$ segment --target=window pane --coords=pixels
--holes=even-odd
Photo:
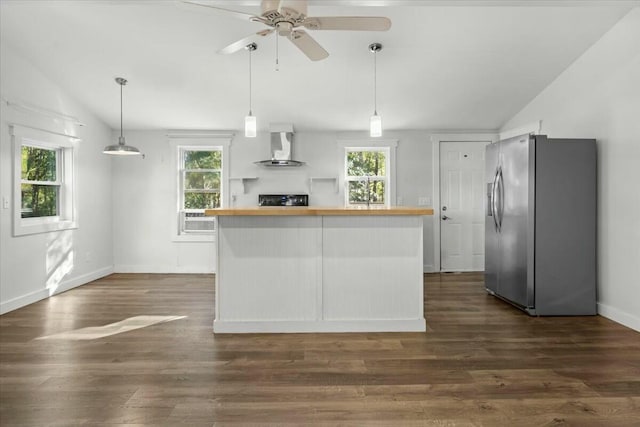
[[[57,186],[43,185],[22,184],[21,187],[22,200],[21,205],[21,218],[28,218],[54,216],[58,216],[58,192],[59,188]]]
[[[184,187],[185,189],[200,190],[216,190],[220,188],[220,172],[185,172],[185,180]]]
[[[385,204],[384,195],[384,181],[369,181],[369,194],[367,194],[367,181],[349,181],[349,203],[355,204],[360,203],[367,203],[368,198],[370,204]]]
[[[22,163],[22,167],[21,176],[23,180],[38,181],[56,181],[56,157],[57,151],[30,146],[22,146],[22,155],[21,159]]]
[[[347,176],[385,176],[385,153],[380,151],[352,151],[347,153]]]
[[[184,195],[184,209],[209,209],[216,208],[220,206],[220,193],[194,193],[186,192]]]
[[[184,151],[184,169],[221,169],[221,151],[216,150],[214,151],[188,151]]]

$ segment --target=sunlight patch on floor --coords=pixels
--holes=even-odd
[[[188,316],[160,316],[146,315],[144,316],[136,316],[125,319],[121,321],[101,326],[83,328],[66,332],[49,335],[35,338],[39,340],[52,339],[75,340],[90,340],[97,339],[122,333],[158,324],[186,318]]]

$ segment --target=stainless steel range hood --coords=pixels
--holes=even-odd
[[[296,167],[304,165],[306,163],[292,159],[293,145],[293,126],[290,124],[271,124],[270,127],[271,153],[271,159],[269,160],[258,161],[254,163],[266,167]]]

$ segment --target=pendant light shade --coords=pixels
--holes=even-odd
[[[380,115],[378,115],[377,108],[377,53],[382,49],[382,45],[379,43],[373,43],[369,45],[369,51],[374,54],[374,113],[370,119],[370,137],[382,137],[382,119]]]
[[[256,117],[252,115],[252,79],[251,56],[252,52],[257,49],[257,43],[251,43],[245,47],[249,52],[249,114],[245,118],[245,137],[252,138],[257,137],[257,121]]]
[[[373,137],[381,137],[382,135],[382,120],[381,116],[376,113],[373,113],[375,114],[371,116],[370,121],[370,136]]]
[[[142,154],[137,148],[132,146],[126,145],[124,136],[123,135],[123,124],[122,116],[123,118],[122,97],[122,87],[127,84],[127,80],[118,76],[115,80],[120,86],[120,135],[118,139],[118,144],[110,145],[104,148],[103,153],[111,155],[140,155]]]
[[[249,112],[249,115],[245,117],[245,137],[256,137],[257,133],[257,121],[255,116],[251,115],[251,112]]]
[[[139,155],[143,154],[135,147],[131,146],[125,144],[125,139],[121,136],[119,139],[119,143],[117,144],[106,146],[103,151],[104,154],[115,155]]]

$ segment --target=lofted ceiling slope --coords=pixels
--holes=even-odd
[[[373,110],[373,56],[368,50],[369,43],[380,42],[384,48],[378,55],[378,109],[387,130],[418,129],[459,130],[497,129],[527,104],[634,6],[634,2],[486,1],[309,1],[309,16],[355,15],[388,16],[393,24],[388,32],[308,31],[331,54],[327,59],[313,63],[282,37],[279,44],[279,70],[275,70],[276,48],[274,35],[262,39],[253,55],[253,113],[258,117],[259,129],[266,130],[270,122],[292,122],[298,131],[327,130],[338,131],[365,130]],[[230,55],[217,54],[218,49],[264,28],[261,24],[238,20],[210,9],[167,0],[127,1],[101,1],[97,0],[49,1],[2,0],[1,5],[1,41],[29,61],[115,129],[119,127],[119,89],[114,80],[118,75],[130,80],[124,91],[125,129],[241,129],[249,107],[247,50]],[[209,1],[214,5],[259,14],[259,1]]]

